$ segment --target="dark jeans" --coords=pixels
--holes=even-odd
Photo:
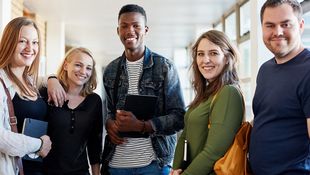
[[[112,175],[168,175],[170,171],[170,167],[169,166],[165,166],[161,168],[158,164],[157,161],[152,161],[152,163],[151,164],[144,167],[136,168],[113,168],[109,167],[109,173]]]
[[[44,173],[42,172],[24,172],[25,175],[44,175]]]

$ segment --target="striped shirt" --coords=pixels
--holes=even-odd
[[[117,168],[132,168],[143,167],[149,165],[155,158],[155,153],[153,149],[151,139],[149,138],[126,138],[126,143],[116,146],[115,152],[109,164],[110,167]],[[142,58],[134,62],[126,61],[126,65],[127,69],[129,85],[128,94],[139,94],[138,90],[139,80],[142,73],[144,56]]]

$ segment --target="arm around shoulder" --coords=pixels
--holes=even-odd
[[[51,102],[51,101],[53,102],[55,106],[59,106],[61,107],[64,103],[66,101],[67,97],[66,93],[64,89],[60,83],[56,76],[49,76],[47,80],[47,85],[48,97],[48,101]]]

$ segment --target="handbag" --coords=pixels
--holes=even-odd
[[[7,96],[7,102],[9,113],[9,117],[11,129],[12,132],[18,133],[17,126],[17,120],[14,111],[14,109],[10,94],[2,78],[0,78],[0,80],[4,88],[5,92]],[[19,175],[24,175],[22,161],[20,157],[15,157],[15,161],[19,169]]]
[[[215,162],[213,170],[218,175],[250,175],[252,174],[248,160],[248,152],[250,139],[250,135],[252,127],[251,123],[249,122],[243,121],[241,126],[236,134],[232,144],[222,158],[221,158]],[[211,109],[217,94],[215,94],[211,102]],[[245,112],[245,104],[244,102],[243,97],[242,98],[243,106],[243,115]],[[239,88],[237,88],[242,97],[242,94],[242,93]],[[210,126],[210,121],[209,124]]]
[[[250,168],[247,155],[248,155],[248,152],[250,136],[252,125],[248,122],[243,122],[234,139],[233,143],[223,157],[216,161],[216,162],[214,166],[214,170],[217,175],[250,175],[252,174]]]

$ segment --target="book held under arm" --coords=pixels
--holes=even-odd
[[[35,119],[29,118],[25,118],[24,120],[22,133],[25,135],[37,138],[39,138],[42,136],[47,134],[47,130],[48,124],[47,122]],[[42,161],[42,158],[37,155],[38,154],[32,153],[24,156],[23,159],[27,160],[38,161]]]

